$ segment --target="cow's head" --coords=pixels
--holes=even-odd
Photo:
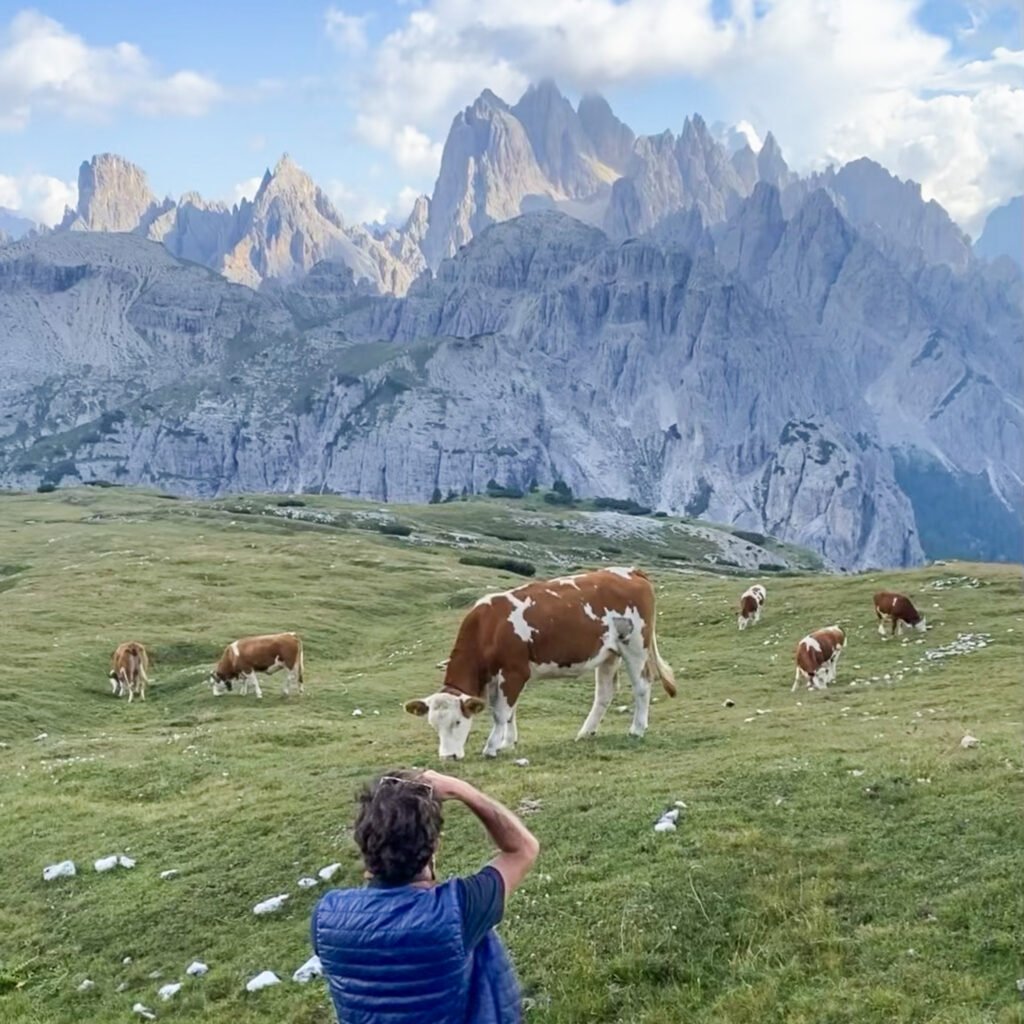
[[[226,692],[230,692],[232,688],[231,680],[222,676],[215,670],[209,677],[208,683],[211,687],[214,696],[219,696]]]
[[[925,632],[927,628],[926,624],[926,620],[924,616],[921,616],[917,622],[913,624],[913,628],[917,631],[921,632]]]
[[[479,698],[463,694],[459,695],[446,692],[437,692],[424,699],[408,701],[404,706],[406,711],[417,716],[426,716],[429,723],[439,735],[439,757],[460,760],[465,756],[465,746],[474,716],[485,709],[486,703]]]

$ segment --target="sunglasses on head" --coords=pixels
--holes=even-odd
[[[431,784],[416,779],[412,779],[393,776],[382,776],[379,781],[379,785],[387,784],[406,785],[416,787],[425,790],[429,797],[433,797],[433,788]]]

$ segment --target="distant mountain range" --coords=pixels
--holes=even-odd
[[[983,260],[940,206],[868,159],[804,178],[791,172],[771,134],[756,154],[744,140],[727,149],[695,115],[678,135],[636,136],[598,96],[574,107],[547,81],[510,106],[488,91],[453,120],[432,198],[421,197],[405,226],[386,230],[347,225],[323,192],[287,156],[266,174],[254,199],[230,208],[191,195],[159,202],[139,169],[115,156],[98,156],[80,169],[78,204],[55,230],[0,246],[0,484],[20,487],[100,478],[208,495],[240,490],[320,490],[397,501],[563,480],[580,494],[630,498],[664,510],[709,518],[807,545],[842,566],[914,564],[927,555],[1020,558],[1024,504],[1023,275],[1003,253],[1012,232],[984,232]]]

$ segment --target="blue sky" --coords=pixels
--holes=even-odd
[[[678,131],[686,114],[699,110],[710,123],[748,121],[759,135],[772,128],[789,159],[802,170],[866,154],[919,181],[967,227],[976,231],[986,210],[1024,189],[1024,69],[1019,6],[999,0],[837,0],[825,6],[815,0],[384,0],[292,0],[288,4],[215,0],[155,4],[124,1],[39,0],[33,5],[0,0],[0,203],[51,221],[73,188],[79,162],[97,152],[114,151],[142,165],[158,195],[193,191],[231,201],[286,150],[324,186],[350,220],[403,213],[416,192],[431,190],[444,137],[453,115],[488,85],[513,103],[528,82],[549,75],[574,101],[585,90],[599,90],[636,132]]]

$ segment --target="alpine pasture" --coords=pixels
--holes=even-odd
[[[309,958],[308,915],[325,884],[299,889],[297,879],[340,861],[333,884],[358,884],[362,875],[349,832],[355,787],[377,769],[416,764],[459,773],[527,816],[543,847],[537,869],[511,903],[502,929],[524,986],[530,1022],[1004,1024],[1023,1019],[1016,980],[1024,976],[1024,848],[1021,675],[1024,616],[1019,567],[955,563],[847,576],[704,571],[698,542],[666,559],[639,535],[581,538],[557,509],[520,516],[521,502],[476,501],[387,510],[399,525],[381,533],[372,507],[330,498],[306,498],[307,521],[261,514],[275,499],[195,503],[113,488],[0,498],[0,630],[5,650],[0,692],[0,1018],[7,1024],[129,1021],[138,1002],[166,1021],[327,1024],[335,1019],[321,981],[297,985],[290,974]],[[658,643],[680,686],[675,701],[656,689],[647,737],[627,738],[631,693],[624,680],[596,738],[573,742],[593,696],[593,679],[530,683],[520,703],[518,751],[483,761],[486,720],[475,723],[465,762],[437,766],[435,734],[401,705],[435,690],[462,612],[483,592],[515,586],[522,576],[461,562],[476,537],[489,551],[535,562],[538,577],[601,564],[636,564],[653,575],[658,595]],[[296,629],[305,644],[306,696],[281,697],[281,675],[261,679],[265,696],[211,695],[207,674],[225,644],[242,635]],[[848,634],[836,684],[825,693],[791,692],[794,646],[809,630],[838,622]],[[448,806],[440,859],[442,873],[473,871],[489,852],[482,830],[462,807]],[[114,699],[107,676],[111,651],[125,638],[146,643],[152,659],[145,702]],[[883,642],[877,635],[871,595],[880,588],[906,592],[929,619],[929,632]],[[751,582],[768,587],[761,623],[739,632],[735,603]],[[43,867],[70,858],[78,875],[45,883]],[[122,853],[137,863],[97,874],[93,861]],[[283,983],[249,994],[245,982],[270,969]],[[652,825],[681,800],[677,830],[655,833]],[[288,892],[280,911],[257,917],[255,904]],[[203,978],[184,974],[194,959],[211,967]],[[175,981],[184,985],[168,1002],[156,990]]]

